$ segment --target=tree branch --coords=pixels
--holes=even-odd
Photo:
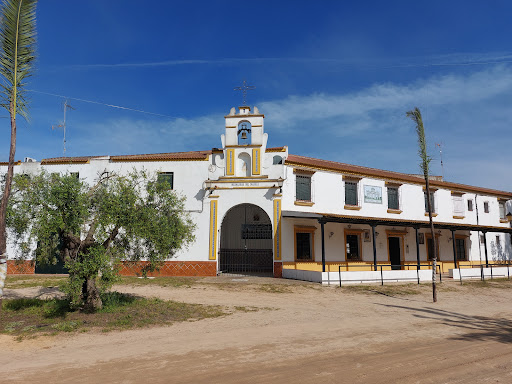
[[[117,226],[116,226],[111,233],[108,238],[104,241],[103,246],[106,250],[109,247],[110,243],[114,240],[117,235],[119,231],[119,227]]]

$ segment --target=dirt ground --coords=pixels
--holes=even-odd
[[[175,288],[152,286],[118,286],[117,290],[144,296],[196,303],[246,307],[247,311],[238,310],[232,315],[147,329],[105,333],[90,332],[69,334],[18,341],[9,336],[0,336],[1,383],[307,383],[512,383],[512,289],[465,286],[460,288],[445,281],[437,304],[432,303],[429,288],[425,287],[421,294],[388,296],[382,294],[349,292],[337,288],[272,279],[223,277],[214,283]],[[12,296],[40,294],[36,287],[5,291]]]

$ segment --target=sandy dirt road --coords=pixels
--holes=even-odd
[[[245,307],[247,311],[237,311],[229,316],[148,329],[106,333],[91,332],[40,338],[18,342],[7,336],[0,336],[0,361],[5,362],[0,382],[11,383],[313,383],[512,383],[512,289],[457,287],[440,293],[438,303],[432,304],[428,286],[421,295],[388,296],[377,294],[351,293],[338,289],[308,284],[283,285],[285,293],[265,292],[274,280],[248,280],[237,286],[195,285],[190,288],[135,287],[121,286],[118,290],[137,294],[187,302]],[[28,288],[22,294],[32,294]]]

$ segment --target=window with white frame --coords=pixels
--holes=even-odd
[[[499,211],[501,221],[506,219],[506,206],[505,201],[499,201]]]
[[[465,215],[463,199],[462,195],[452,195],[453,209],[453,216],[458,217],[464,217]]]

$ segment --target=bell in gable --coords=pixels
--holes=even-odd
[[[242,140],[246,140],[247,138],[247,133],[245,130],[241,132],[241,138]]]

